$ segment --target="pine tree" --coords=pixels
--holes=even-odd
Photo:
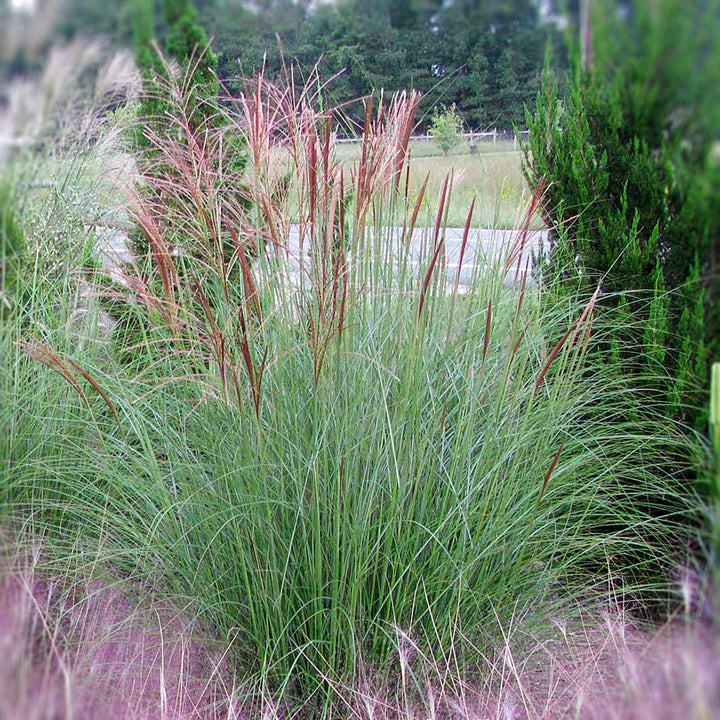
[[[161,131],[165,124],[164,115],[173,105],[162,98],[157,80],[167,77],[167,66],[158,53],[159,49],[167,60],[175,61],[193,96],[191,120],[196,127],[200,127],[207,119],[215,116],[212,104],[217,95],[219,84],[217,78],[217,57],[209,45],[207,36],[199,21],[191,0],[163,0],[162,9],[168,32],[164,48],[156,48],[153,44],[154,30],[154,0],[133,0],[134,37],[136,62],[144,78],[146,89],[141,109],[141,115],[144,121],[153,124],[155,129]],[[138,139],[141,147],[148,148],[140,135]]]
[[[523,115],[522,96],[520,88],[518,63],[520,59],[512,47],[508,46],[501,54],[495,70],[498,89],[493,100],[493,107],[498,118],[502,118],[507,130],[522,123]]]
[[[650,373],[655,374],[664,366],[669,328],[669,296],[666,290],[665,280],[661,261],[657,256],[654,282],[653,295],[643,336],[643,342],[644,354],[646,361],[650,367]]]
[[[477,47],[471,57],[469,63],[469,83],[471,90],[469,108],[466,114],[473,128],[482,129],[488,127],[490,116],[488,105],[488,98],[490,90],[490,66],[487,58],[481,48]]]
[[[145,92],[140,108],[141,122],[136,136],[141,155],[150,161],[145,170],[154,174],[172,176],[172,168],[158,161],[160,155],[146,137],[144,128],[149,126],[160,140],[173,131],[172,142],[188,143],[188,137],[178,137],[178,130],[187,119],[189,133],[200,136],[200,146],[204,145],[202,134],[228,123],[227,116],[218,110],[217,101],[219,86],[217,75],[217,58],[209,45],[206,33],[199,23],[197,13],[191,0],[162,0],[163,18],[168,30],[161,56],[153,41],[154,29],[154,0],[134,0],[134,34],[136,45],[136,60],[142,72],[145,84]],[[247,162],[243,139],[238,135],[227,132],[223,146],[223,158],[212,158],[223,166],[223,175],[237,178]],[[170,86],[168,72],[174,72],[171,62],[176,65],[184,95],[182,111],[184,118],[174,117],[179,110],[177,99],[169,96]],[[142,256],[149,250],[147,240],[142,233],[136,232],[134,238],[135,251]],[[241,206],[246,203],[241,188],[228,188],[225,192],[234,192]],[[229,239],[227,252],[232,251]]]

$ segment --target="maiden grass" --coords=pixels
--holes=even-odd
[[[0,325],[4,362],[0,383],[0,490],[6,519],[42,531],[59,557],[74,548],[109,559],[116,567],[189,604],[230,642],[240,670],[253,686],[332,715],[341,708],[345,691],[367,670],[392,663],[404,636],[428,649],[430,658],[455,658],[459,674],[471,668],[486,647],[488,631],[522,608],[544,605],[593,585],[599,573],[644,599],[665,587],[664,574],[690,532],[700,504],[687,478],[695,462],[696,446],[685,429],[664,420],[659,393],[640,393],[625,381],[620,364],[600,364],[589,350],[588,336],[610,331],[593,325],[593,298],[567,299],[540,312],[539,290],[519,278],[512,288],[506,282],[509,259],[476,268],[468,295],[447,294],[455,279],[441,259],[444,193],[418,269],[411,264],[409,243],[392,244],[382,221],[401,200],[395,189],[396,157],[413,109],[409,99],[366,130],[366,167],[358,171],[346,222],[338,204],[347,185],[321,135],[307,129],[324,127],[306,106],[296,164],[310,260],[294,272],[287,256],[273,249],[283,242],[282,201],[265,186],[260,147],[248,192],[265,213],[257,230],[274,238],[266,255],[254,260],[241,240],[229,259],[219,239],[230,231],[216,217],[241,218],[241,238],[253,229],[215,182],[217,155],[192,164],[197,145],[179,143],[166,149],[178,174],[163,181],[164,194],[136,198],[135,212],[150,240],[154,275],[127,268],[127,282],[145,313],[144,334],[133,363],[120,364],[109,346],[69,321],[76,290],[71,275],[36,283],[23,312]],[[204,182],[189,182],[193,166]]]

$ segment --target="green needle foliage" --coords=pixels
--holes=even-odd
[[[624,358],[628,367],[642,374],[647,363],[668,368],[671,376],[665,383],[671,415],[705,428],[702,394],[707,386],[708,343],[718,333],[717,319],[709,312],[718,291],[717,269],[710,266],[720,238],[720,186],[711,151],[720,129],[719,107],[720,49],[715,29],[720,6],[715,1],[690,8],[669,0],[653,3],[633,3],[627,15],[618,14],[613,2],[594,2],[583,58],[577,53],[566,99],[560,100],[557,81],[547,73],[533,114],[528,113],[530,140],[526,148],[526,175],[532,187],[543,193],[544,216],[554,235],[553,249],[542,265],[543,281],[564,293],[601,283],[603,293],[598,306],[618,316],[617,330],[628,350]],[[611,354],[617,346],[611,342],[605,351]]]
[[[163,151],[163,145],[176,146],[178,141],[187,141],[190,137],[200,143],[211,142],[216,133],[222,134],[224,145],[221,161],[227,173],[236,177],[241,174],[247,162],[243,139],[240,134],[226,132],[229,118],[218,106],[219,81],[217,75],[217,60],[191,0],[163,0],[162,12],[167,31],[163,51],[153,40],[155,4],[149,0],[134,0],[134,17],[136,61],[144,77],[145,87],[140,105],[136,136],[143,170],[150,176],[171,183],[177,180],[176,168],[168,154]],[[136,253],[146,255],[152,247],[141,230],[137,229],[133,237]],[[124,328],[130,320],[130,333],[135,335],[137,330],[131,307],[119,316]],[[239,202],[244,190],[237,185],[234,198]],[[173,241],[182,244],[182,237]],[[183,103],[176,101],[182,95]]]
[[[220,86],[217,74],[217,59],[191,0],[163,0],[162,13],[167,32],[163,47],[154,42],[155,3],[148,0],[134,0],[134,34],[136,62],[144,77],[145,89],[139,108],[139,122],[136,134],[139,146],[146,158],[156,162],[160,153],[147,135],[148,130],[160,135],[173,125],[172,118],[177,116],[179,108],[172,95],[182,91],[184,102],[182,113],[193,131],[211,132],[213,128],[226,122],[226,116],[216,108]],[[234,170],[241,171],[246,162],[240,138],[226,136]],[[170,168],[156,167],[157,172],[169,172]]]
[[[215,99],[220,85],[217,78],[217,57],[208,43],[208,37],[200,24],[197,12],[193,6],[192,0],[163,0],[163,15],[168,28],[168,33],[165,44],[168,57],[177,60],[181,65],[180,70],[187,82],[189,77],[199,96],[194,102],[200,114],[207,118],[208,113],[203,109],[202,98]],[[190,74],[187,68],[191,68]]]
[[[163,0],[162,13],[167,29],[163,55],[167,61],[177,63],[178,67],[173,68],[160,57],[160,47],[153,46],[155,18],[155,3],[150,0],[134,0],[133,14],[136,61],[145,79],[146,91],[140,114],[144,121],[152,122],[158,128],[163,126],[165,114],[173,107],[169,98],[158,92],[165,85],[156,83],[157,78],[167,77],[168,73],[173,72],[184,78],[189,86],[186,100],[192,104],[192,116],[194,125],[199,125],[214,114],[213,108],[219,87],[217,76],[217,58],[209,45],[207,36],[199,21],[191,0]]]
[[[714,589],[717,593],[720,589],[720,456],[720,363],[714,363],[711,370],[710,417],[710,435],[711,449],[710,480],[711,492],[710,519],[711,535],[710,552],[712,567],[715,574],[714,581]]]

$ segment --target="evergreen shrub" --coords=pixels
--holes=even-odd
[[[569,293],[601,287],[599,307],[624,322],[612,322],[618,336],[599,351],[624,355],[628,369],[643,377],[649,362],[668,371],[667,392],[673,417],[705,427],[703,394],[707,385],[707,364],[718,319],[709,311],[719,283],[710,258],[716,256],[720,229],[720,184],[711,151],[719,130],[717,71],[720,66],[720,44],[708,30],[711,12],[717,14],[720,4],[714,0],[706,8],[689,11],[668,0],[650,4],[632,3],[630,11],[621,15],[612,1],[595,3],[583,55],[576,51],[566,97],[561,97],[558,80],[547,70],[534,113],[526,113],[530,134],[524,157],[525,174],[531,186],[541,195],[544,218],[551,230],[550,250],[538,264],[545,285]]]

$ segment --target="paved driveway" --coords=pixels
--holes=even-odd
[[[477,265],[484,265],[497,262],[515,245],[516,251],[513,257],[513,267],[508,274],[511,282],[519,257],[521,267],[532,267],[532,254],[537,252],[547,240],[547,231],[530,231],[520,254],[518,230],[471,229],[467,241],[460,274],[461,290],[469,284]],[[98,227],[96,231],[97,247],[109,270],[117,270],[120,264],[130,260],[130,249],[128,237],[122,230],[116,228]],[[409,266],[423,273],[433,252],[433,228],[416,228],[409,243]],[[444,261],[449,275],[454,281],[460,261],[463,233],[463,228],[445,228]],[[299,272],[302,263],[301,240],[301,226],[292,224],[289,229],[287,241],[287,255],[291,273]],[[391,228],[383,231],[383,243],[382,258],[392,258],[395,263],[400,256],[400,245],[403,235],[403,228]],[[372,243],[374,233],[368,232],[368,242]],[[389,238],[391,247],[386,244]]]

